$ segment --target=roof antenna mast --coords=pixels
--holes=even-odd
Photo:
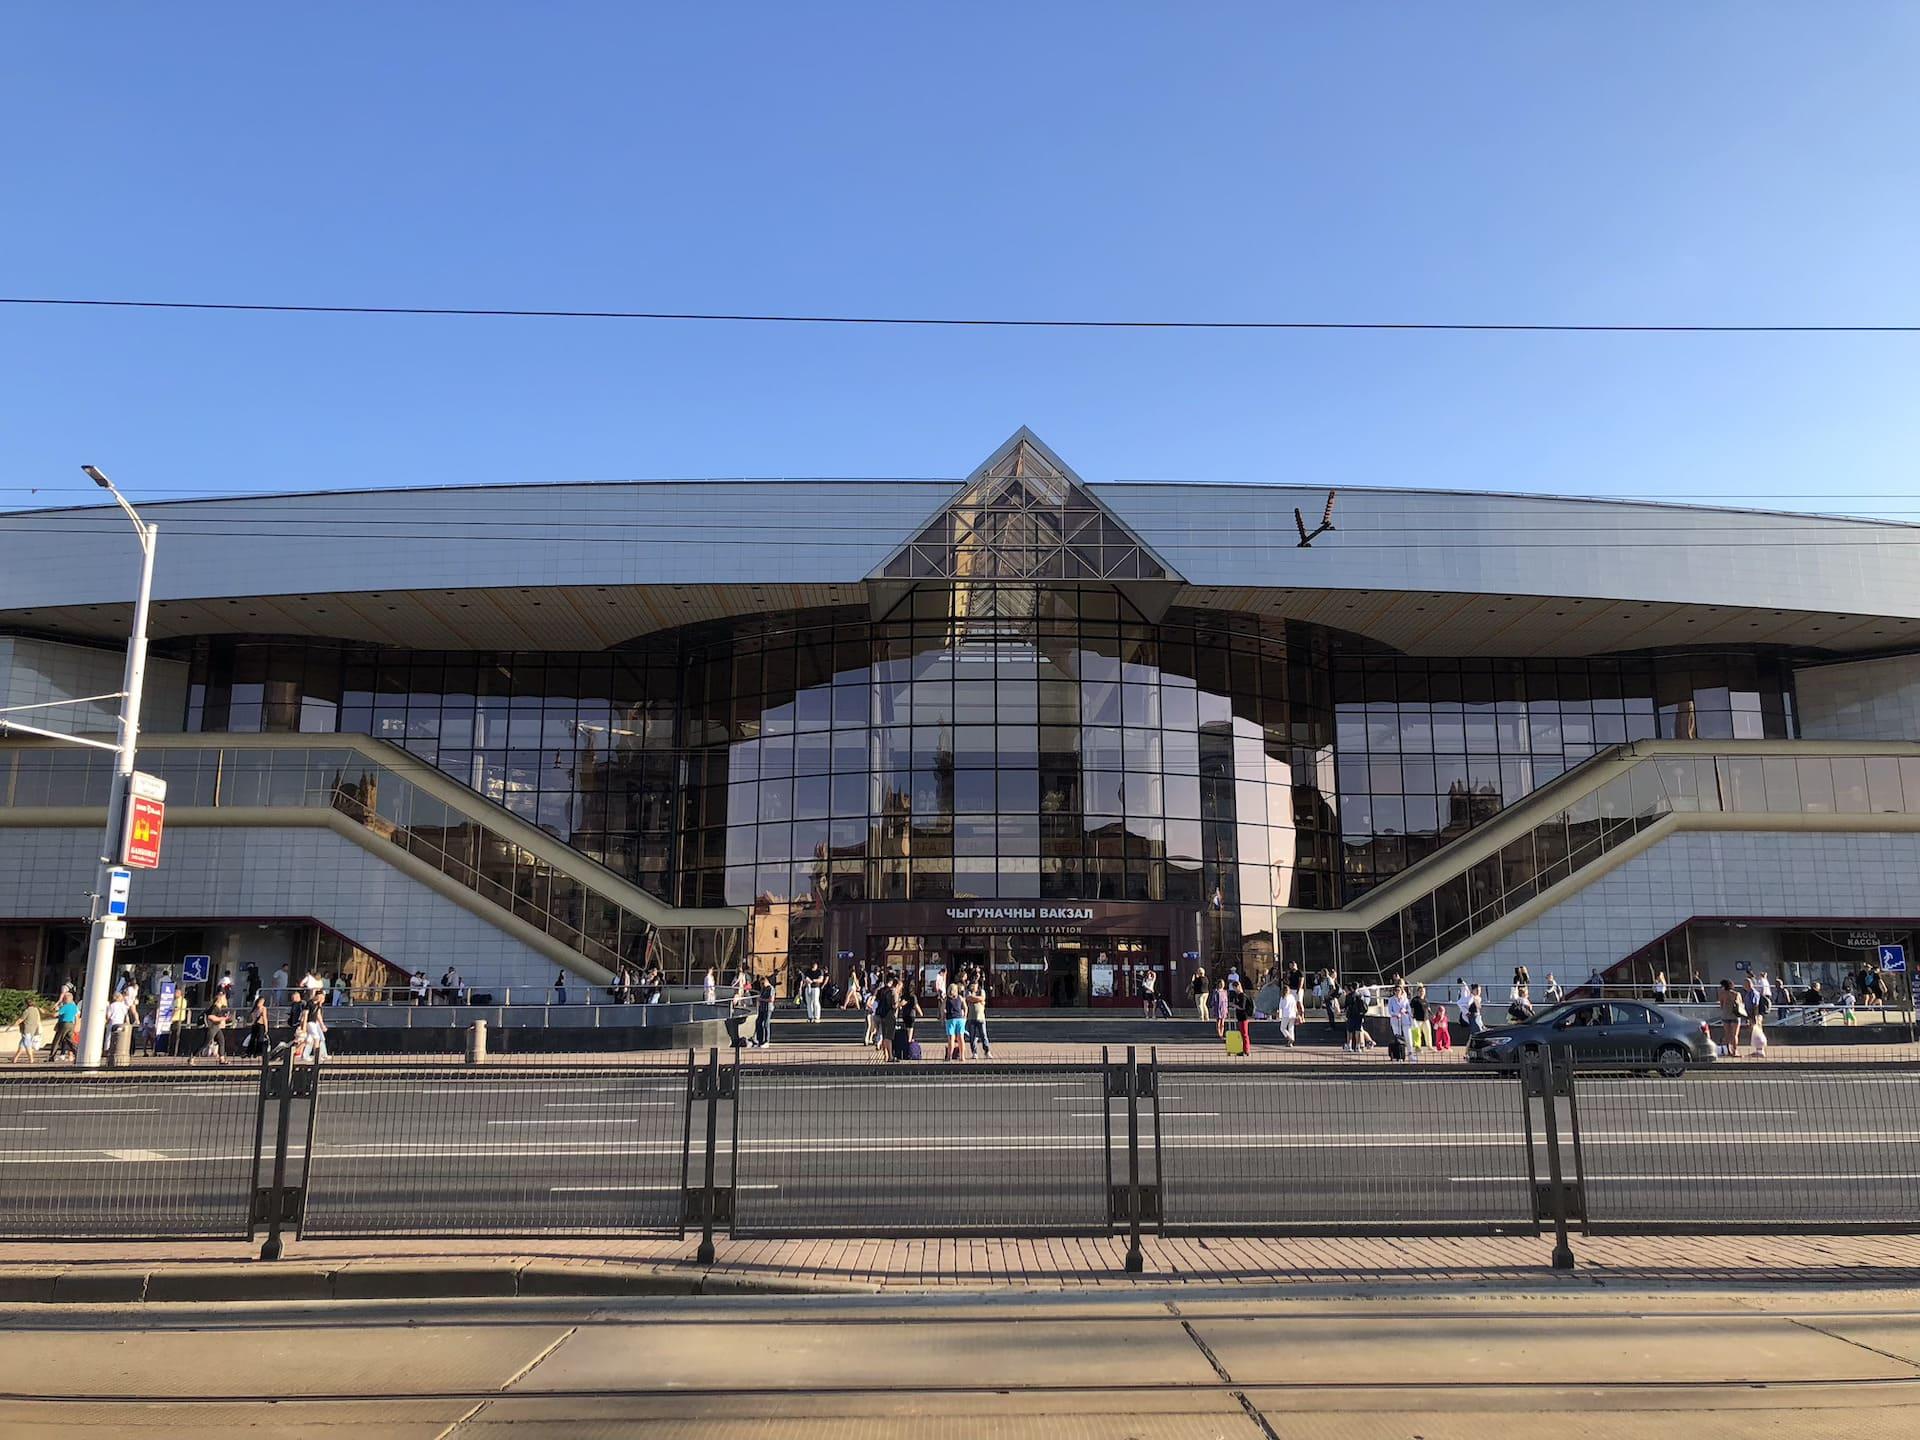
[[[1322,534],[1335,530],[1333,515],[1337,490],[1329,490],[1322,518],[1318,526],[1312,532],[1308,531],[1299,507],[1295,507],[1294,512],[1297,527],[1300,537],[1297,548],[1309,548],[1313,540]]]

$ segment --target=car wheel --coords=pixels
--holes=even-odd
[[[1657,1054],[1657,1067],[1660,1074],[1668,1078],[1678,1078],[1684,1075],[1688,1067],[1688,1056],[1684,1047],[1674,1044],[1661,1046]]]

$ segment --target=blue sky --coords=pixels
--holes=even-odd
[[[0,293],[375,304],[1181,318],[1894,323],[1920,320],[1920,6],[1909,3],[1651,3],[720,5],[414,3],[283,6],[13,0],[0,31]],[[0,308],[0,506],[82,500],[78,463],[100,463],[135,493],[683,475],[960,475],[1025,422],[1090,479],[1235,479],[1700,497],[1867,511],[1920,509],[1918,492],[1920,337],[1036,333],[490,320],[249,317]]]

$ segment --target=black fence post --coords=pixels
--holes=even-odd
[[[1567,1193],[1563,1178],[1557,1119],[1558,1102],[1555,1078],[1555,1059],[1551,1050],[1542,1048],[1537,1055],[1543,1100],[1543,1113],[1555,1234],[1552,1265],[1556,1270],[1571,1270],[1576,1265],[1569,1241],[1567,1209]],[[1571,1068],[1571,1053],[1562,1052],[1561,1063]]]
[[[269,1233],[260,1253],[261,1260],[279,1260],[283,1254],[282,1231],[285,1217],[286,1175],[290,1133],[295,1058],[292,1045],[283,1048],[284,1062],[276,1074],[269,1067],[266,1089],[270,1097],[278,1100],[275,1147],[272,1178],[264,1199],[264,1217]]]
[[[712,1264],[715,1258],[714,1231],[716,1203],[715,1195],[717,1135],[717,1113],[720,1089],[720,1068],[718,1047],[710,1047],[706,1081],[707,1106],[703,1192],[701,1205],[703,1230],[696,1257],[699,1264]]]
[[[1136,1047],[1128,1045],[1126,1055],[1126,1081],[1128,1136],[1128,1195],[1129,1245],[1124,1268],[1127,1273],[1142,1273],[1144,1266],[1141,1233],[1142,1198],[1140,1180],[1139,1123],[1139,1073]]]

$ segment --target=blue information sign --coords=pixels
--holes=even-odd
[[[1906,969],[1905,945],[1882,945],[1878,947],[1880,969],[1884,972],[1903,973]]]
[[[208,980],[210,971],[210,957],[206,955],[189,955],[182,958],[182,978],[185,983],[203,983]]]

